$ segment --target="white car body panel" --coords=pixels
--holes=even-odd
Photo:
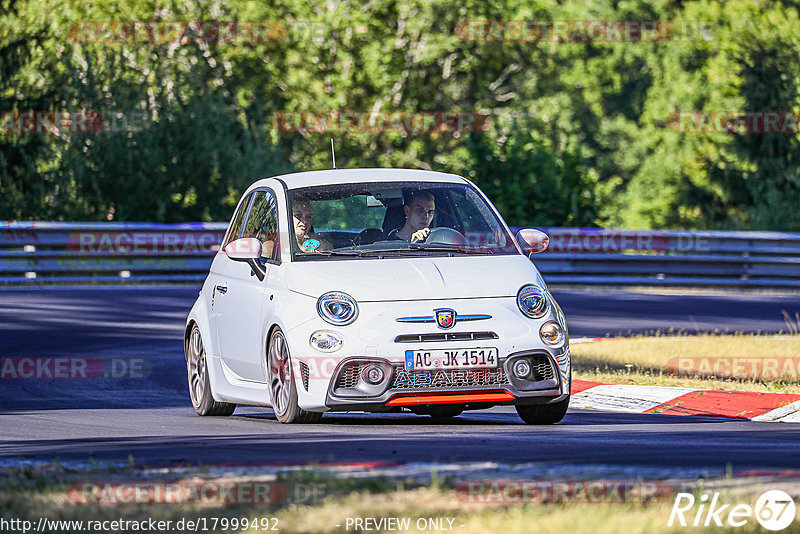
[[[267,288],[254,276],[249,275],[251,270],[247,264],[226,259],[223,262],[218,285],[227,288],[225,294],[217,294],[215,298],[217,315],[216,334],[220,348],[219,355],[231,371],[247,380],[266,382],[265,368],[262,355],[266,336],[263,326],[270,318],[271,302],[263,297]]]
[[[417,300],[426,299],[433,300],[481,298],[490,297],[515,297],[521,286],[527,283],[539,284],[541,278],[533,265],[526,257],[519,255],[498,257],[486,256],[415,258],[411,261],[407,258],[395,258],[354,260],[333,262],[304,262],[293,265],[287,280],[289,289],[316,298],[329,291],[344,291],[359,302]],[[496,276],[501,271],[504,276]]]
[[[250,189],[254,189],[273,181],[279,179],[285,182],[288,188],[293,189],[315,185],[387,181],[409,181],[432,182],[464,183],[468,181],[457,175],[431,171],[406,169],[367,168],[363,169],[343,169],[312,171],[290,174],[262,180],[254,183]]]

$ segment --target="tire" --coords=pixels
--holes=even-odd
[[[519,416],[526,424],[537,425],[548,425],[560,422],[566,414],[568,409],[570,396],[562,401],[553,404],[533,405],[516,405],[515,407]]]
[[[273,410],[278,421],[282,423],[316,423],[320,421],[323,413],[311,412],[301,409],[298,404],[297,391],[292,369],[291,361],[287,342],[281,330],[277,327],[270,337],[267,352],[267,364],[268,382]]]
[[[197,414],[201,416],[230,416],[236,408],[236,404],[214,401],[207,369],[207,360],[201,335],[198,326],[194,324],[185,345],[189,391],[192,404]]]

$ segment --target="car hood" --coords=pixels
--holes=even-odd
[[[342,291],[361,302],[463,298],[514,297],[524,284],[536,284],[544,287],[544,282],[532,262],[523,255],[503,256],[474,256],[374,259],[352,259],[294,262],[288,267],[287,284],[290,290],[316,298],[329,291]]]

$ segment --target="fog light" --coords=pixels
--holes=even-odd
[[[310,345],[318,351],[328,353],[337,351],[341,348],[343,341],[339,335],[332,332],[318,331],[312,334],[310,338]]]
[[[364,373],[364,378],[369,384],[373,385],[377,385],[383,382],[385,376],[384,372],[382,368],[377,366],[369,366]]]
[[[563,341],[564,335],[561,326],[556,322],[551,321],[544,324],[540,329],[540,337],[547,345],[558,345]]]
[[[530,375],[531,371],[531,366],[528,360],[524,359],[519,359],[513,364],[512,371],[516,377],[522,379],[526,378]]]

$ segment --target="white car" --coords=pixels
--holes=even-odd
[[[291,174],[260,180],[245,191],[186,323],[185,348],[191,401],[199,415],[231,415],[237,404],[270,406],[280,422],[318,422],[325,411],[411,412],[439,417],[455,417],[465,410],[512,404],[526,424],[553,424],[563,419],[569,404],[571,368],[567,327],[564,315],[528,256],[545,249],[549,238],[540,231],[525,229],[513,236],[495,208],[478,188],[461,176],[429,171],[392,169],[340,169]]]

